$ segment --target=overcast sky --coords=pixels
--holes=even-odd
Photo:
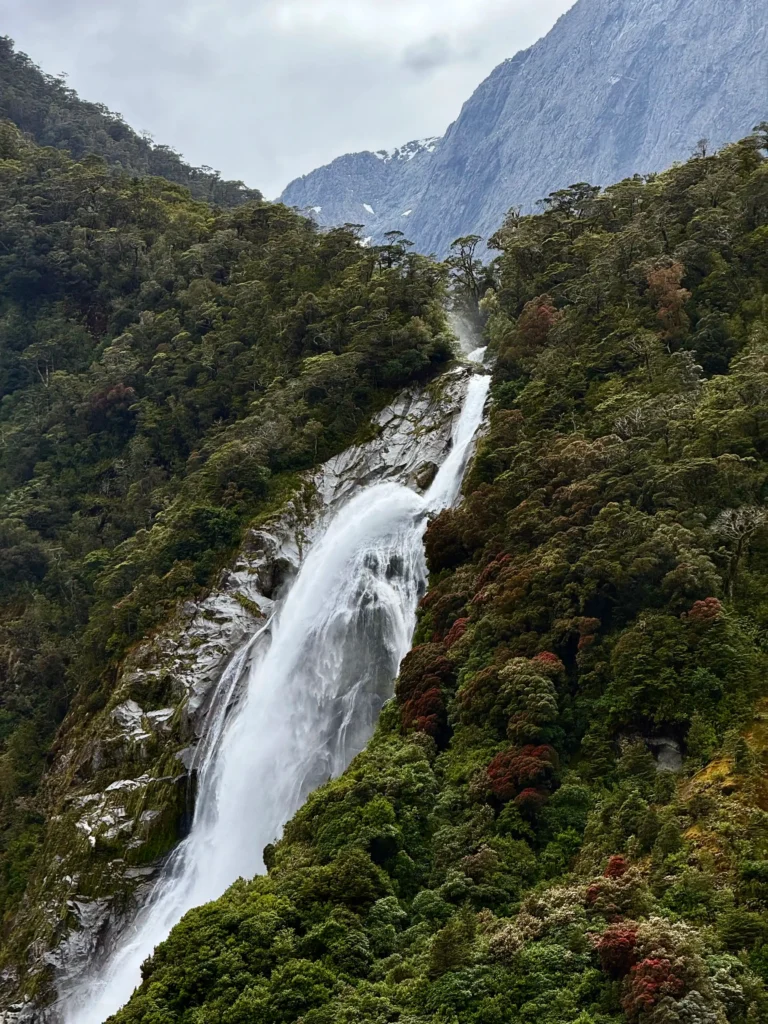
[[[477,84],[501,61],[543,36],[574,0],[0,0],[0,29],[49,73],[67,72],[70,84],[84,98],[102,102],[121,113],[134,128],[151,132],[156,141],[174,146],[193,164],[212,164],[228,178],[241,178],[273,199],[290,180],[348,151],[394,147],[412,139],[443,133]]]

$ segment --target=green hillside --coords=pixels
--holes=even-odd
[[[320,234],[313,224],[279,205],[255,202],[227,212],[193,200],[185,189],[159,177],[139,178],[116,172],[97,156],[76,164],[56,148],[38,148],[7,121],[0,126],[0,789],[0,907],[7,937],[19,929],[13,913],[35,863],[48,809],[38,782],[69,731],[106,705],[125,651],[171,615],[185,597],[204,592],[236,547],[248,524],[288,495],[296,474],[346,447],[368,419],[402,385],[429,376],[452,355],[443,309],[446,274],[401,244],[365,249],[350,229]]]
[[[422,603],[417,638],[371,745],[341,778],[316,791],[266,856],[270,876],[236,883],[219,901],[191,912],[145,965],[142,989],[113,1020],[122,1024],[427,1024],[757,1024],[768,1019],[768,838],[766,628],[768,624],[768,165],[764,133],[650,179],[632,178],[602,192],[582,184],[549,197],[536,217],[510,216],[496,237],[495,287],[482,301],[496,363],[492,421],[466,485],[464,506],[440,515],[427,534],[432,587]]]
[[[262,198],[258,190],[247,188],[241,181],[226,181],[210,167],[193,168],[168,146],[155,144],[148,138],[135,132],[121,117],[101,104],[84,101],[66,83],[64,79],[46,74],[25,54],[15,50],[13,40],[0,35],[0,118],[11,120],[41,146],[52,146],[79,160],[90,155],[99,155],[119,171],[135,176],[161,176],[188,189],[194,198],[226,207],[234,207]]]

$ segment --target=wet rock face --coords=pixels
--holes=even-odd
[[[50,822],[44,855],[45,875],[32,881],[19,914],[18,964],[0,977],[0,1024],[60,1024],[53,1003],[57,978],[76,985],[79,972],[110,954],[123,929],[145,897],[162,860],[191,826],[197,767],[210,725],[223,703],[235,703],[259,635],[268,633],[270,617],[284,587],[296,572],[310,544],[339,506],[361,487],[391,479],[425,491],[450,448],[454,418],[459,414],[471,370],[457,369],[426,390],[412,389],[402,394],[375,418],[373,439],[340,454],[306,477],[282,512],[249,531],[236,558],[204,601],[185,603],[166,627],[137,647],[125,661],[108,707],[88,721],[67,721],[66,740],[49,774]]]
[[[683,754],[680,742],[671,736],[650,736],[635,732],[622,734],[618,739],[619,749],[623,752],[631,745],[642,745],[654,757],[657,773],[668,772],[676,773],[680,771],[683,765]]]
[[[646,740],[647,744],[656,760],[657,771],[679,772],[682,767],[683,759],[680,743],[670,737],[658,737]]]

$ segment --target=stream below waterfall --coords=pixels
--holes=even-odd
[[[238,654],[221,682],[198,769],[198,796],[192,831],[169,859],[145,907],[122,936],[111,960],[69,990],[62,986],[59,1008],[65,1024],[99,1024],[126,1003],[140,980],[140,966],[188,910],[220,896],[239,876],[248,878],[264,870],[262,852],[315,788],[341,773],[372,736],[381,706],[391,697],[400,662],[410,648],[418,607],[427,579],[423,540],[429,516],[455,503],[475,437],[482,421],[491,378],[477,373],[470,378],[462,409],[454,426],[451,449],[425,496],[397,483],[378,483],[358,492],[342,506],[309,551],[294,582],[271,621]],[[235,698],[238,681],[247,665],[248,676],[243,695],[229,715],[225,712]]]

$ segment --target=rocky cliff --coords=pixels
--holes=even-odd
[[[205,600],[183,604],[172,623],[135,648],[124,664],[107,708],[66,728],[47,782],[51,815],[41,873],[28,890],[13,941],[16,958],[1,975],[0,1018],[1,1022],[56,1022],[59,1018],[51,1000],[77,986],[81,973],[108,954],[149,893],[166,858],[190,825],[195,801],[196,768],[209,743],[215,743],[227,708],[233,705],[257,644],[268,637],[272,612],[287,581],[294,575],[309,545],[333,512],[360,486],[391,479],[424,491],[450,448],[454,417],[459,413],[471,371],[457,368],[426,389],[408,389],[372,421],[370,441],[346,450],[305,477],[279,513],[252,528],[235,560]]]
[[[470,233],[492,235],[512,205],[528,210],[547,193],[581,180],[604,185],[636,173],[655,172],[689,156],[702,137],[714,148],[743,136],[766,115],[768,107],[768,60],[765,0],[579,0],[542,41],[501,64],[478,88],[438,146],[419,161],[418,175],[396,163],[388,180],[385,201],[374,207],[377,217],[358,218],[375,240],[391,228],[404,230],[420,251],[444,255],[454,238]],[[333,225],[343,206],[345,220],[375,192],[375,158],[371,153],[344,157],[288,186],[282,198],[287,204],[319,208],[320,223]],[[404,229],[403,213],[411,209]]]
[[[393,151],[366,152],[344,155],[328,165],[292,182],[282,196],[282,201],[301,210],[323,227],[348,223],[361,224],[370,238],[382,238],[388,230],[401,230],[407,234],[409,230],[409,219],[425,188],[432,159],[440,144],[438,137],[414,141]]]

